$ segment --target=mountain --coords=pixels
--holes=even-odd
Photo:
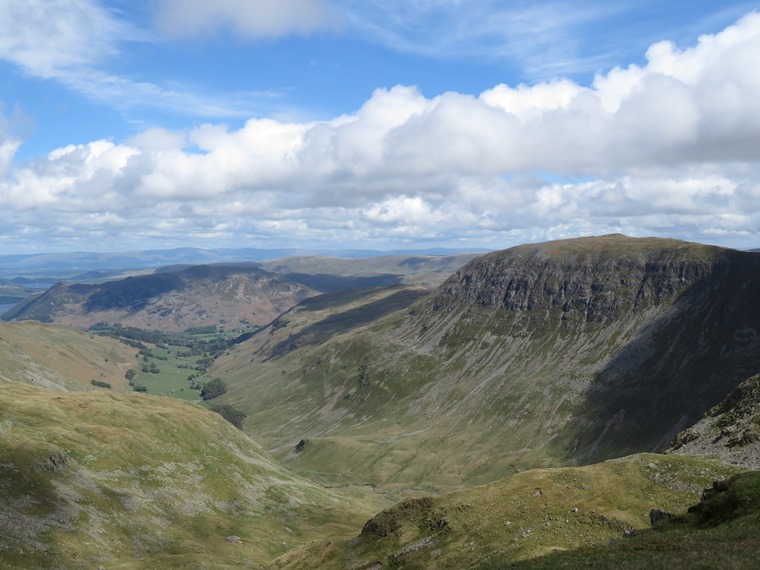
[[[25,382],[57,391],[101,389],[90,384],[92,380],[109,384],[115,392],[131,390],[125,377],[126,371],[136,365],[136,350],[113,339],[91,335],[69,327],[45,325],[34,322],[0,323],[0,383],[11,382]]]
[[[183,401],[137,394],[115,395],[103,392],[56,393],[25,384],[10,383],[0,393],[0,568],[163,568],[254,567],[325,533],[348,538],[370,515],[370,509],[287,472],[247,436],[214,413]]]
[[[472,259],[432,291],[414,284],[416,276],[441,274],[449,261],[420,258],[402,272],[403,261],[388,259],[357,268],[339,264],[322,274],[308,259],[278,268],[332,291],[326,295],[249,264],[173,267],[156,273],[97,285],[58,285],[13,311],[17,318],[25,309],[50,319],[94,319],[166,328],[187,328],[188,316],[219,310],[229,327],[249,318],[238,313],[255,298],[277,318],[221,355],[207,374],[223,378],[229,390],[213,402],[232,405],[249,415],[244,427],[263,447],[218,415],[186,402],[125,391],[124,370],[135,365],[135,350],[111,339],[37,322],[0,323],[0,533],[0,567],[125,567],[417,568],[586,567],[591,559],[603,567],[672,567],[681,563],[750,568],[756,561],[760,478],[737,467],[682,453],[716,454],[741,466],[756,456],[760,349],[760,256],[680,241],[615,235],[526,245]],[[666,447],[676,433],[676,450],[667,455],[639,454],[594,464],[597,460]],[[91,386],[94,377],[115,382],[112,390]],[[666,520],[648,531],[653,508]],[[684,512],[714,480],[699,505]]]
[[[706,455],[718,457],[725,462],[742,466],[749,469],[760,470],[760,375],[756,375],[743,382],[718,405],[710,409],[699,422],[678,434],[667,451],[670,453],[692,455]]]
[[[652,509],[681,513],[698,500],[703,488],[737,471],[703,459],[643,454],[580,468],[528,470],[491,484],[436,497],[422,497],[406,500],[379,513],[365,524],[361,534],[349,540],[314,542],[286,554],[275,561],[270,567],[281,569],[409,568],[424,569],[453,568],[506,568],[522,561],[541,560],[542,556],[556,552],[565,552],[620,540],[625,535],[634,535],[650,527]],[[760,513],[760,493],[755,493],[751,514]],[[752,552],[747,552],[743,558],[757,562]],[[619,567],[626,567],[623,557],[618,557]]]
[[[15,307],[3,315],[4,320],[35,320],[47,323],[52,322],[86,327],[99,322],[118,323],[145,329],[182,330],[192,327],[226,324],[233,328],[242,323],[262,326],[305,298],[317,294],[312,289],[256,267],[244,266],[211,265],[190,267],[176,272],[164,272],[137,276],[99,284],[72,284],[58,283],[43,293]]]
[[[760,255],[673,240],[614,235],[526,245],[481,256],[466,264],[431,294],[400,310],[357,327],[338,328],[331,337],[311,337],[310,342],[289,342],[319,329],[323,321],[354,309],[335,306],[323,313],[299,306],[220,359],[212,372],[226,379],[231,390],[220,399],[243,409],[260,442],[290,467],[329,483],[369,483],[386,492],[431,492],[492,481],[526,467],[585,463],[666,447],[676,433],[693,423],[760,366]],[[298,453],[293,448],[301,439],[307,443]]]

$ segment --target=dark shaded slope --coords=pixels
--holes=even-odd
[[[648,239],[634,240],[615,235],[599,238],[526,246],[487,255],[467,265],[442,286],[423,317],[425,330],[436,329],[429,323],[456,320],[443,341],[450,345],[463,342],[461,330],[477,339],[488,332],[476,324],[484,312],[502,311],[497,327],[507,327],[514,338],[528,336],[546,345],[543,361],[557,380],[580,373],[591,374],[579,394],[583,396],[567,429],[579,437],[566,443],[570,454],[589,461],[635,451],[661,449],[681,429],[693,422],[721,399],[743,379],[760,368],[760,255],[668,240]],[[567,361],[566,350],[571,350],[573,338],[581,355],[574,366]],[[592,363],[603,365],[595,371]],[[521,360],[516,353],[511,361]]]
[[[134,312],[144,309],[153,298],[174,291],[180,291],[188,287],[188,279],[176,274],[154,274],[135,277],[129,277],[123,280],[110,282],[99,285],[70,285],[69,289],[80,294],[85,297],[84,310],[88,312],[107,310],[123,310],[129,312]],[[192,277],[189,269],[186,277]]]
[[[720,254],[708,272],[685,290],[667,312],[653,322],[598,373],[589,387],[581,421],[587,421],[592,427],[579,439],[579,448],[586,449],[589,458],[603,457],[633,449],[659,450],[666,446],[677,432],[695,422],[710,408],[719,402],[743,380],[760,369],[760,258],[755,254],[727,251]],[[604,425],[599,425],[599,417],[607,421]]]

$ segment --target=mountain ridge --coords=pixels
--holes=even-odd
[[[754,327],[760,320],[760,255],[659,238],[629,238],[615,235],[522,246],[481,256],[468,263],[429,296],[358,331],[347,331],[317,345],[303,346],[266,362],[252,363],[248,346],[256,344],[256,336],[219,360],[214,370],[229,379],[231,390],[222,398],[244,409],[267,447],[296,470],[330,472],[336,477],[401,488],[482,483],[509,474],[514,468],[592,462],[626,454],[664,448],[674,435],[726,396],[739,382],[760,369],[760,336]],[[289,455],[289,447],[304,438],[311,442],[302,454]],[[287,336],[298,332],[287,327],[258,334]],[[291,419],[286,422],[277,420],[282,413]]]

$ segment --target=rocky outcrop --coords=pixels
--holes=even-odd
[[[760,510],[760,495],[758,491],[760,487],[760,472],[746,472],[734,475],[727,479],[716,480],[711,488],[704,489],[699,504],[689,507],[688,512],[696,517],[696,522],[698,526],[714,525],[735,520],[749,515],[756,519]]]
[[[69,457],[62,449],[56,449],[50,453],[46,460],[39,463],[38,467],[42,470],[54,473],[66,469],[69,465]]]
[[[579,434],[569,443],[572,455],[585,462],[605,459],[621,453],[662,450],[675,434],[695,421],[760,366],[760,255],[674,240],[613,235],[521,246],[483,256],[464,266],[438,289],[431,303],[416,308],[408,329],[417,335],[417,346],[432,352],[443,347],[449,353],[466,352],[468,371],[478,368],[478,351],[488,352],[488,367],[502,366],[499,377],[506,378],[515,398],[534,398],[535,381],[548,381],[554,394],[566,388],[571,377],[573,394],[564,400],[578,402],[562,432]],[[504,390],[492,393],[487,405],[503,397]],[[532,382],[517,388],[522,378],[532,378]],[[547,431],[560,430],[557,424],[547,426]],[[455,356],[438,356],[453,362]]]
[[[718,456],[725,462],[742,466],[749,469],[760,470],[760,374],[748,379],[731,392],[723,402],[709,410],[701,420],[691,427],[679,433],[671,444],[668,453]]]

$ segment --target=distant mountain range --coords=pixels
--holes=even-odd
[[[0,255],[0,277],[19,277],[34,278],[52,276],[60,279],[71,279],[76,276],[76,280],[97,279],[121,271],[160,267],[178,264],[192,265],[252,261],[266,261],[297,256],[326,256],[353,259],[393,255],[411,256],[416,255],[451,255],[468,251],[438,248],[388,251],[342,249],[338,250],[287,249],[261,249],[251,248],[229,249],[176,248],[176,249],[102,253],[85,252],[8,255]],[[473,250],[480,253],[486,250]]]

